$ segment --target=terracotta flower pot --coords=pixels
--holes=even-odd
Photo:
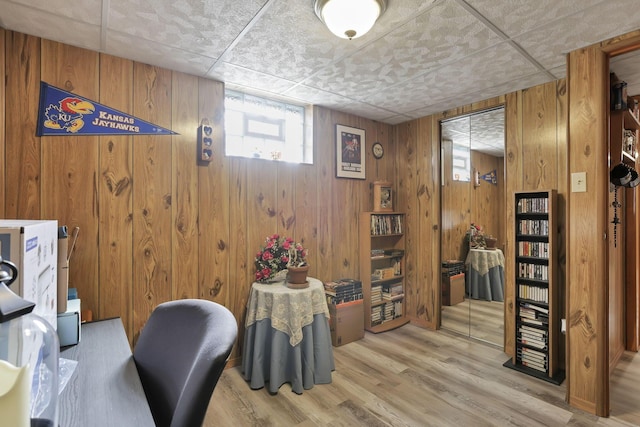
[[[309,286],[307,279],[307,274],[309,269],[308,265],[300,267],[288,267],[288,275],[287,286],[294,288],[305,288]]]
[[[485,237],[486,247],[486,249],[491,249],[489,250],[496,249],[497,241],[497,239],[491,236],[489,237]]]

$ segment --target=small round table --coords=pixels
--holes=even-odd
[[[252,389],[259,389],[269,382],[269,392],[276,393],[282,384],[289,381],[294,392],[300,394],[306,389],[312,388],[314,384],[324,384],[331,383],[331,372],[335,369],[329,325],[329,312],[322,282],[309,276],[309,287],[304,289],[292,289],[287,287],[285,281],[271,284],[253,283],[247,306],[244,343],[242,358],[242,373]]]
[[[468,254],[465,263],[467,267],[467,292],[470,298],[477,299],[482,299],[490,301],[504,301],[504,257],[503,252],[499,249],[489,250],[471,249]]]

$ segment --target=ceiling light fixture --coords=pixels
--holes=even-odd
[[[386,9],[386,0],[314,0],[314,10],[319,19],[325,23],[329,30],[337,36],[342,38],[349,39],[360,37],[367,33],[373,26],[376,21]]]

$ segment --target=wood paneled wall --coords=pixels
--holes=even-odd
[[[472,222],[477,222],[476,212],[472,208],[472,199],[473,183],[454,180],[451,173],[453,169],[453,158],[452,141],[444,139],[441,143],[442,160],[441,167],[442,172],[441,176],[442,182],[440,189],[441,233],[441,260],[465,260],[468,252],[468,244],[465,240],[466,233]]]
[[[506,227],[505,220],[505,208],[504,203],[506,198],[504,192],[505,185],[504,166],[504,157],[497,157],[474,151],[471,151],[471,166],[478,171],[480,175],[496,170],[497,180],[496,185],[480,179],[480,186],[475,186],[471,183],[471,202],[472,221],[482,226],[484,231],[485,235],[491,235],[497,239],[497,248],[504,249]]]
[[[608,301],[608,271],[606,263],[608,250],[607,236],[608,226],[609,177],[606,114],[607,84],[606,57],[603,52],[595,49],[584,49],[568,54],[568,81],[571,94],[569,108],[570,141],[569,172],[587,171],[587,193],[570,193],[569,205],[568,280],[568,356],[574,360],[569,367],[567,383],[569,402],[573,405],[599,415],[607,415],[609,410],[607,323]]]
[[[440,151],[439,144],[432,142],[438,140],[439,127],[437,121],[433,120],[432,115],[395,126],[394,140],[398,150],[396,156],[400,166],[397,182],[401,183],[399,190],[405,196],[401,198],[400,210],[405,212],[406,227],[405,309],[412,322],[422,326],[434,329],[439,324],[440,308]]]
[[[360,211],[372,209],[370,183],[379,178],[395,182],[398,164],[395,148],[389,140],[391,126],[317,107],[313,113],[315,150],[313,165],[298,165],[260,160],[224,157],[223,136],[224,84],[9,31],[0,30],[0,64],[5,72],[7,84],[0,89],[0,120],[7,120],[0,137],[0,160],[5,164],[0,175],[0,205],[3,218],[55,219],[71,228],[80,227],[79,239],[70,264],[70,286],[77,288],[84,308],[92,311],[95,319],[120,316],[132,344],[156,304],[178,298],[206,298],[223,304],[234,311],[242,332],[247,298],[254,274],[253,258],[268,234],[279,233],[299,239],[310,251],[311,275],[324,280],[358,276],[358,252],[357,219]],[[176,136],[35,136],[40,80],[178,132]],[[336,123],[366,130],[367,180],[335,178],[335,127]],[[202,167],[196,163],[197,128],[203,121],[214,126],[214,161]],[[385,146],[385,158],[374,161],[369,149],[373,141],[379,141]],[[231,357],[236,364],[241,351],[239,344]],[[398,204],[405,195],[396,193]]]

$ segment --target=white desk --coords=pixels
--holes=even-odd
[[[467,269],[467,293],[470,298],[477,299],[482,299],[490,301],[504,301],[504,257],[503,252],[499,249],[490,250],[470,249],[465,262]]]
[[[331,373],[334,369],[334,363],[329,323],[329,314],[322,282],[309,277],[310,287],[305,289],[290,289],[282,282],[270,284],[253,283],[247,306],[246,326],[242,356],[242,373],[252,389],[259,389],[269,382],[269,392],[277,393],[281,385],[287,382],[291,383],[292,391],[299,394],[317,384],[331,383]]]

